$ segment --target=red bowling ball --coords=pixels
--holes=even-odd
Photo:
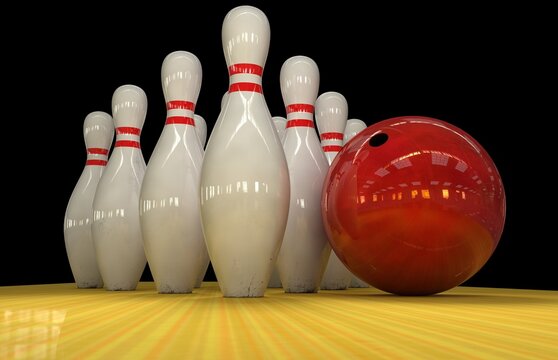
[[[427,295],[442,292],[459,285],[475,274],[489,259],[501,238],[505,219],[505,193],[500,176],[491,158],[478,142],[462,130],[448,123],[428,117],[405,116],[389,119],[370,126],[347,143],[332,164],[325,181],[322,199],[323,220],[332,248],[344,264],[357,276],[380,290],[401,295]]]

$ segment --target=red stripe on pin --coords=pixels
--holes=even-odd
[[[328,132],[321,134],[320,138],[322,139],[320,140],[343,140],[343,133],[335,132]]]
[[[167,110],[178,109],[184,109],[194,111],[195,109],[195,105],[193,102],[180,100],[172,100],[167,103]]]
[[[88,148],[87,150],[87,154],[108,155],[108,149],[100,148]]]
[[[127,147],[140,148],[140,144],[138,141],[128,140],[119,140],[115,142],[115,147]]]
[[[167,117],[165,125],[172,124],[179,124],[190,125],[195,126],[195,123],[193,119],[189,117],[183,116],[169,116],[171,117]]]
[[[141,129],[133,127],[117,127],[116,129],[117,135],[122,134],[137,135],[139,136],[141,132]]]
[[[302,112],[313,113],[314,111],[314,106],[310,104],[304,104],[300,103],[302,104],[291,104],[286,107],[286,113],[288,114],[294,112]]]
[[[255,75],[262,76],[263,72],[263,67],[260,66],[256,64],[246,63],[240,63],[238,64],[234,64],[230,66],[229,65],[228,71],[229,69],[229,76],[231,76],[237,74],[253,74]]]
[[[342,146],[336,145],[327,145],[329,146],[324,146],[322,147],[324,152],[338,152],[342,150]]]
[[[90,159],[86,161],[86,167],[87,165],[94,166],[106,166],[107,162],[106,160],[92,159]]]
[[[230,85],[229,90],[230,93],[238,91],[253,92],[263,93],[262,92],[262,86],[259,84],[248,82],[237,82],[239,83],[234,83]]]
[[[288,121],[287,120],[286,128],[295,127],[309,127],[314,128],[314,123],[312,120],[302,119],[293,119]]]

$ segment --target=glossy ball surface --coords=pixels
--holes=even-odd
[[[348,142],[332,163],[324,184],[322,203],[323,220],[333,250],[349,269],[360,278],[380,290],[401,295],[427,295],[445,291],[462,283],[472,276],[488,261],[500,239],[505,221],[505,193],[500,176],[491,158],[478,142],[462,130],[448,123],[432,118],[408,116],[388,119],[368,127]]]

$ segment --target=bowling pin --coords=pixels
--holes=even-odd
[[[281,143],[283,143],[284,138],[285,136],[287,120],[286,118],[279,116],[273,116],[272,119]]]
[[[133,85],[124,85],[115,90],[112,100],[112,108],[114,123],[116,130],[116,140],[114,148],[99,182],[93,203],[94,217],[92,227],[92,231],[99,269],[107,290],[135,290],[146,264],[145,256],[139,220],[139,193],[146,166],[140,147],[140,133],[145,120],[147,108],[147,99],[143,89]]]
[[[344,133],[343,146],[351,139],[357,134],[368,127],[362,120],[356,119],[348,119],[347,122]],[[369,287],[369,285],[354,275],[352,275],[351,279],[350,288],[365,288]]]
[[[342,149],[344,132],[347,121],[348,111],[348,106],[345,97],[339,93],[335,92],[326,92],[318,97],[315,105],[316,115],[315,113],[317,127],[320,134],[322,148],[330,165],[338,152]],[[321,288],[327,290],[343,290],[347,288],[351,282],[352,274],[339,259],[336,254],[332,251],[321,283]]]
[[[196,133],[200,141],[200,142],[202,149],[205,147],[207,136],[207,125],[204,118],[198,114],[194,114],[194,120]]]
[[[104,112],[97,111],[89,114],[84,120],[83,131],[87,153],[86,165],[73,191],[66,209],[64,224],[64,235],[67,254],[73,275],[78,288],[98,288],[104,285],[98,268],[92,236],[91,229],[93,218],[93,201],[97,186],[107,162],[109,150],[114,137],[114,124],[111,116]]]
[[[287,114],[286,132],[283,146],[287,161],[291,186],[289,214],[283,242],[277,260],[277,266],[283,287],[287,293],[314,293],[318,291],[331,250],[323,224],[321,210],[322,187],[329,168],[328,162],[321,148],[320,141],[315,131],[313,118],[314,106],[319,88],[319,71],[315,62],[306,56],[296,56],[286,60],[281,69],[280,76],[281,91]]]
[[[279,116],[272,117],[273,122],[281,143],[283,143],[284,134],[285,132],[286,118]],[[268,288],[282,288],[282,286],[279,275],[278,270],[275,264],[268,284]]]
[[[195,127],[194,111],[201,87],[202,77],[202,67],[197,57],[193,54],[183,51],[175,51],[166,56],[162,64],[161,79],[167,110],[166,122],[161,135],[153,151],[147,167],[140,194],[140,219],[146,256],[159,293],[191,293],[200,274],[206,270],[208,256],[202,233],[199,209],[199,182],[203,152]]]
[[[225,297],[260,297],[264,295],[283,238],[289,206],[289,177],[285,156],[262,92],[262,74],[269,47],[270,31],[268,19],[262,11],[252,6],[240,6],[231,10],[225,17],[222,30],[222,42],[230,77],[230,84],[226,102],[208,141],[201,173],[201,213],[205,239],[220,288]]]

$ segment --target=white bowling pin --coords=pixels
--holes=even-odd
[[[273,116],[272,119],[281,143],[283,143],[285,135],[286,129],[287,119],[283,117],[279,116]]]
[[[270,32],[268,19],[262,11],[250,6],[241,6],[231,10],[225,18],[222,30],[222,42],[230,77],[229,95],[208,141],[202,168],[201,183],[201,209],[204,234],[210,256],[221,290],[225,297],[262,297],[266,288],[283,238],[287,218],[289,202],[289,178],[286,160],[262,92],[261,77],[269,48]]]
[[[345,129],[344,134],[343,146],[351,139],[357,134],[368,127],[362,120],[356,119],[348,119]],[[365,288],[370,285],[363,281],[354,275],[352,275],[351,282],[349,287],[354,288]]]
[[[201,115],[195,114],[194,116],[195,128],[196,132],[201,144],[202,149],[204,148],[206,143],[207,137],[207,125],[205,120]]]
[[[197,57],[193,54],[183,51],[176,51],[167,55],[162,64],[161,75],[162,86],[167,109],[166,124],[149,160],[140,194],[140,220],[147,259],[159,293],[191,293],[201,272],[206,270],[208,256],[202,233],[199,209],[199,182],[203,153],[194,122],[194,111],[201,87],[202,77],[202,67]]]
[[[146,259],[144,251],[139,219],[139,193],[146,166],[140,147],[140,133],[145,120],[147,108],[147,99],[143,89],[133,85],[124,85],[115,90],[112,100],[112,109],[116,133],[116,142],[106,168],[99,182],[93,204],[94,216],[92,231],[99,268],[106,290],[135,290],[146,264]]]
[[[109,150],[114,137],[114,124],[111,116],[104,112],[97,111],[89,114],[84,120],[83,131],[87,153],[86,165],[73,191],[66,209],[64,224],[64,235],[67,254],[73,275],[78,288],[98,288],[104,285],[98,268],[92,236],[91,227],[93,219],[93,201],[97,186],[107,162]]]
[[[296,56],[286,60],[281,69],[280,78],[281,90],[287,114],[286,132],[283,145],[288,165],[291,189],[288,220],[282,245],[277,260],[277,265],[282,284],[285,292],[296,293],[312,293],[318,291],[320,284],[331,250],[323,224],[321,210],[322,188],[329,166],[314,127],[313,114],[319,87],[319,71],[315,62],[306,56]]]
[[[347,101],[344,96],[336,92],[327,92],[320,95],[316,101],[315,107],[316,115],[316,122],[321,139],[321,144],[330,165],[338,152],[342,149],[344,132],[347,121],[348,111]],[[327,290],[343,290],[347,288],[351,282],[352,274],[339,259],[336,254],[332,251],[321,283],[321,288]]]

